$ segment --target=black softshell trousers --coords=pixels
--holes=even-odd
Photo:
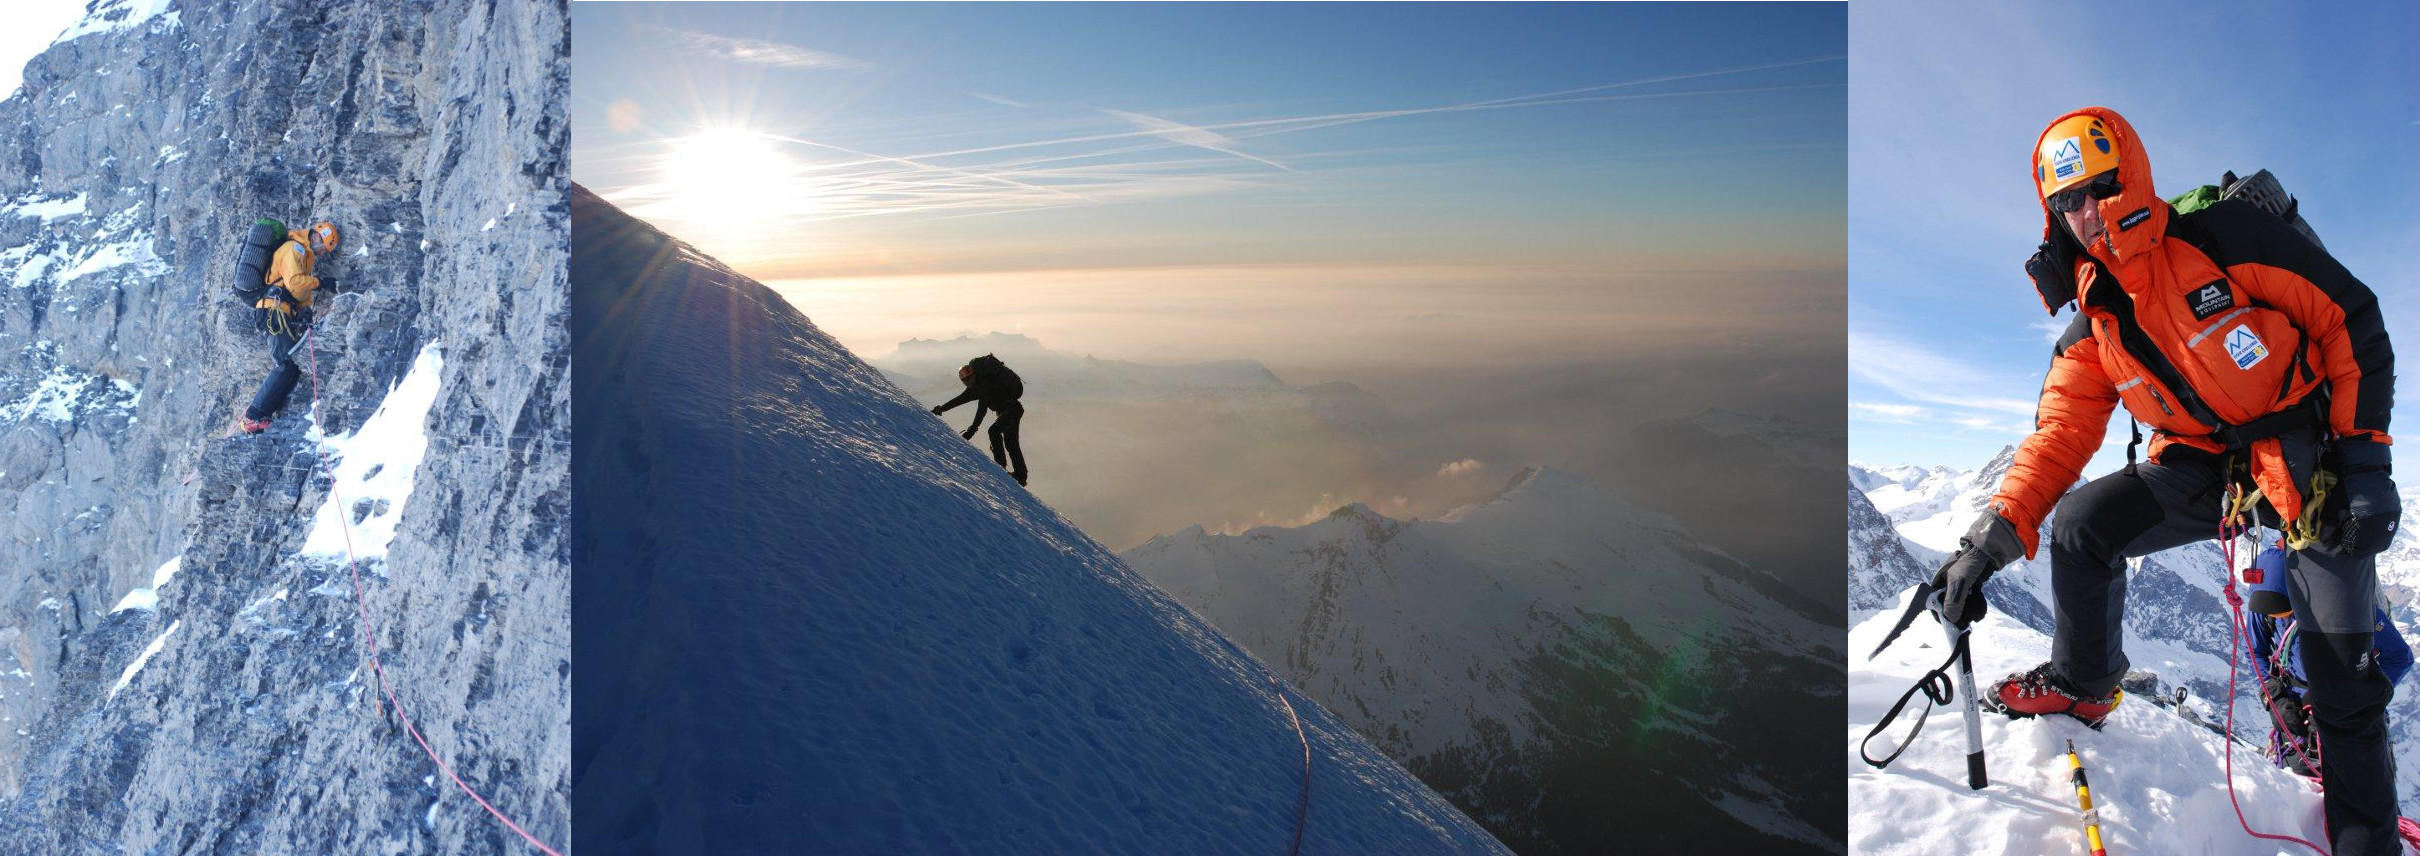
[[[303,373],[293,353],[298,349],[301,329],[269,334],[268,344],[273,363],[270,374],[265,378],[245,412],[246,418],[254,421],[267,420],[283,407]]]
[[[2222,458],[2181,446],[2168,449],[2160,462],[2140,464],[2084,484],[2058,503],[2050,540],[2055,619],[2052,662],[2059,674],[2087,693],[2109,695],[2127,671],[2122,628],[2126,560],[2216,537],[2225,478]],[[2289,562],[2289,596],[2303,628],[2300,636],[2325,777],[2324,812],[2334,853],[2400,855],[2394,766],[2384,716],[2394,688],[2376,665],[2372,636],[2378,590],[2374,556],[2339,556],[2319,546],[2294,553]],[[2296,483],[2307,484],[2320,452],[2317,439],[2306,435],[2281,438]]]
[[[1025,483],[1029,475],[1019,440],[1019,435],[1024,409],[1018,401],[1009,401],[997,409],[995,421],[987,430],[992,455],[996,463],[1009,469],[1013,478],[1021,484]]]

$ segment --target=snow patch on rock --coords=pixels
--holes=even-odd
[[[411,495],[414,476],[426,454],[428,442],[425,426],[439,389],[444,361],[439,344],[433,341],[421,349],[408,373],[357,431],[335,437],[321,437],[315,412],[311,434],[336,461],[332,490],[319,509],[300,554],[340,561],[350,556],[365,561],[382,559],[393,539],[405,505]]]

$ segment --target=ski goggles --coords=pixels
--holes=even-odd
[[[2123,189],[2116,176],[2116,170],[2111,170],[2100,174],[2083,183],[2060,191],[2049,196],[2046,201],[2052,211],[2063,214],[2081,209],[2089,201],[2104,200],[2118,195]]]

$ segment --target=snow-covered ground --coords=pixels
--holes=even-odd
[[[1978,792],[1966,787],[1966,743],[1960,710],[1954,705],[1934,710],[1904,754],[1885,770],[1876,770],[1858,758],[1858,743],[1904,691],[1948,655],[1938,626],[1924,616],[1876,660],[1864,661],[1898,617],[1896,609],[1876,614],[1850,631],[1848,758],[1850,807],[1849,851],[1858,854],[2041,854],[2081,852],[2080,810],[2065,755],[2066,741],[2073,740],[2086,768],[2109,854],[2190,856],[2308,854],[2308,849],[2249,837],[2239,826],[2228,796],[2225,744],[2218,735],[2148,701],[2129,699],[2098,732],[2065,717],[2012,720],[1986,712],[1982,723],[1990,786]],[[2319,794],[2307,781],[2269,764],[2255,748],[2238,745],[2234,751],[2234,790],[2252,830],[2323,841]],[[1976,626],[1975,664],[1978,686],[2048,659],[2049,637],[1996,614]],[[1873,740],[1872,755],[1887,755],[1918,717],[1925,699],[1920,694],[1888,733]]]

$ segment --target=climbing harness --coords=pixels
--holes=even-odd
[[[1860,758],[1876,769],[1886,768],[1910,746],[1934,708],[1955,701],[1959,685],[1952,685],[1950,673],[1954,666],[1965,695],[1963,707],[1968,743],[1968,782],[1970,789],[1981,790],[1988,785],[1984,750],[1982,746],[1979,701],[1974,682],[1969,641],[1971,628],[1960,627],[1942,618],[1942,594],[1928,582],[1917,585],[1906,611],[1868,659],[1878,656],[1905,630],[1919,613],[1930,612],[1942,626],[1948,638],[1950,653],[1941,665],[1927,672],[1899,698],[1860,742]],[[1875,759],[1868,748],[1869,742],[1888,728],[1920,691],[1928,701],[1905,739],[1887,757]]]
[[[372,632],[366,593],[359,574],[360,561],[350,536],[351,523],[339,516],[339,525],[347,551],[347,567],[359,609],[361,633],[372,672],[384,697],[387,709],[393,710],[401,724],[429,758],[458,788],[499,821],[540,851],[551,856],[562,856],[561,852],[540,840],[498,809],[468,783],[437,753],[406,712],[384,673],[376,640]],[[308,350],[313,408],[318,413],[321,402],[315,345]],[[340,495],[337,480],[330,478],[329,501],[335,502],[339,508],[350,508]],[[319,458],[325,461],[323,433]]]
[[[2085,771],[2073,742],[2070,738],[2066,743],[2067,755],[2072,771],[2072,779],[2076,789],[2081,807],[2081,822],[2086,848],[2090,856],[2108,856],[2102,840],[2097,809],[2093,804]]]

